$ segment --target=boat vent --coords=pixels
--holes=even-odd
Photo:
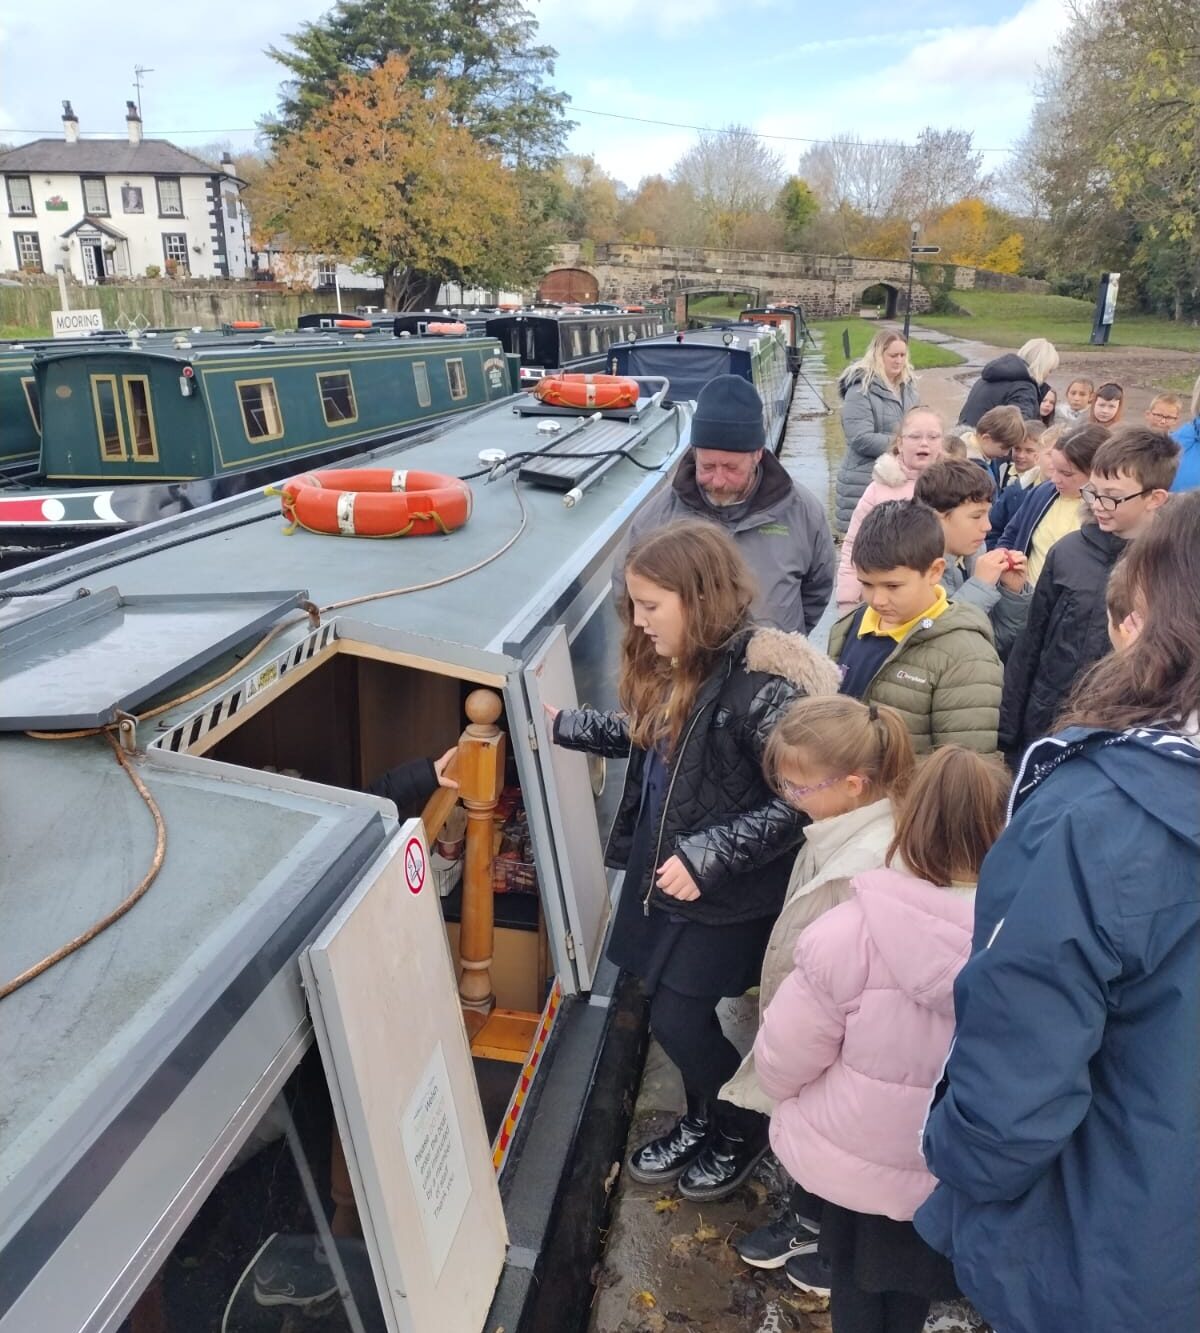
[[[544,453],[528,459],[521,464],[518,475],[521,480],[567,493],[614,464],[625,452],[643,438],[643,432],[618,422],[601,421],[557,444],[551,440]]]
[[[123,595],[114,587],[37,608],[32,614],[0,621],[0,731],[32,729],[65,730],[106,725],[217,659],[220,655],[255,636],[305,600],[306,592]]]

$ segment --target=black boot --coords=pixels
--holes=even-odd
[[[687,1110],[667,1134],[650,1141],[634,1151],[628,1163],[628,1173],[635,1181],[645,1184],[666,1184],[675,1181],[699,1155],[708,1137],[710,1126],[709,1099],[687,1092]]]
[[[685,1198],[701,1201],[715,1201],[727,1197],[747,1178],[768,1147],[768,1117],[717,1100],[714,1107],[714,1128],[704,1146],[680,1178],[679,1191]]]

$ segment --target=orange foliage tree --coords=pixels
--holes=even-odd
[[[510,238],[519,225],[520,195],[514,175],[464,127],[455,123],[449,94],[441,82],[422,89],[409,82],[407,61],[395,54],[379,67],[346,80],[336,96],[299,130],[282,138],[251,200],[256,241],[286,236],[283,248],[343,260],[382,277],[389,308],[404,309],[428,300],[431,287],[444,280],[495,288],[524,280],[529,275],[505,271],[516,252]]]

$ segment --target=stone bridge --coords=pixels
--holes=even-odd
[[[809,318],[839,318],[857,314],[869,289],[882,288],[873,304],[883,302],[888,317],[903,312],[908,284],[908,260],[644,245],[620,243],[599,246],[571,243],[558,246],[555,265],[538,288],[545,299],[642,301],[672,299],[683,293],[698,295],[721,291],[757,291],[759,303],[797,303]],[[929,309],[933,297],[923,278],[937,287],[947,282],[960,291],[978,286],[1017,291],[1045,291],[1047,284],[966,266],[918,264],[914,282],[912,306],[915,313]]]

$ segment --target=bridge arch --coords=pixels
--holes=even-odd
[[[540,301],[569,303],[591,303],[599,300],[600,286],[598,278],[589,270],[578,267],[562,267],[548,271],[538,284],[537,295]]]
[[[857,304],[861,307],[877,307],[881,318],[893,319],[903,312],[906,293],[897,283],[886,280],[877,280],[865,286],[857,298]]]

